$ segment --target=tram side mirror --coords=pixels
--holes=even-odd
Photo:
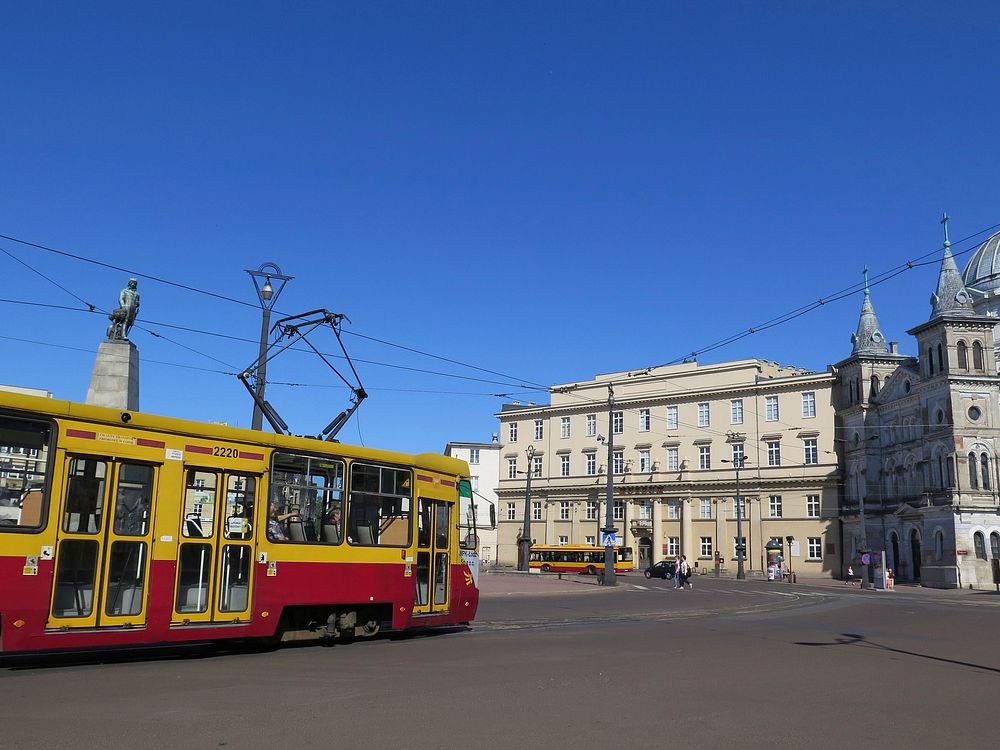
[[[131,420],[131,414],[127,412],[123,412],[121,415],[121,420],[124,424],[128,424]]]

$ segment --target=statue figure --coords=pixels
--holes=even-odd
[[[111,323],[107,330],[107,339],[128,341],[128,334],[136,319],[140,304],[140,296],[137,290],[137,279],[133,278],[128,281],[127,287],[121,290],[119,297],[119,306],[108,316]]]

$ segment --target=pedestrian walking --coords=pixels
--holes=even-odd
[[[680,555],[675,558],[675,567],[673,581],[674,579],[674,589],[682,588],[682,560]]]
[[[685,584],[686,584],[688,588],[693,589],[693,585],[690,581],[692,570],[684,555],[682,555],[681,559],[682,575],[681,584],[682,590]]]
[[[847,576],[845,581],[845,585],[852,586],[855,584],[856,580],[852,565],[849,565],[847,571]]]

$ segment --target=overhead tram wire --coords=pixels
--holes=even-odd
[[[857,293],[862,287],[860,283],[851,286],[753,327],[749,328],[665,363],[665,365],[673,364],[725,346],[747,337],[757,332],[781,325],[829,303]],[[149,274],[134,271],[7,235],[0,234],[0,238],[96,265],[129,273],[133,275],[256,309],[254,304],[165,279]],[[940,248],[936,248],[920,256],[874,277],[869,283],[869,287],[885,282],[907,270],[937,262],[936,260],[925,263],[920,261],[940,252]],[[366,338],[379,343],[461,366],[507,377],[507,375],[449,358],[349,331],[353,335]],[[954,247],[1000,227],[998,223],[955,241]],[[524,380],[523,383],[536,386],[541,390],[552,392],[550,387]],[[953,251],[953,257],[959,257],[975,249],[971,247],[961,251]]]

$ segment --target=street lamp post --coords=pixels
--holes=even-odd
[[[259,347],[259,357],[257,361],[255,393],[257,397],[253,411],[251,428],[255,430],[262,430],[263,412],[260,405],[264,400],[266,384],[267,343],[271,311],[286,283],[294,277],[282,275],[280,269],[276,264],[268,262],[263,264],[256,270],[245,269],[253,280],[263,313]],[[272,280],[280,282],[276,288],[272,286]],[[259,282],[264,279],[263,285]]]
[[[602,583],[606,586],[617,586],[614,565],[615,547],[610,543],[617,530],[614,526],[613,509],[613,469],[614,399],[613,386],[609,385],[608,407],[609,419],[609,429],[607,445],[608,449],[608,464],[605,527],[601,530],[605,537],[604,573]]]
[[[531,481],[533,470],[532,464],[535,450],[533,446],[528,446],[526,453],[527,457],[526,488],[522,529],[522,533],[519,539],[518,570],[525,572],[530,571],[529,560],[532,543],[531,536]]]
[[[744,434],[730,432],[727,442],[740,446],[740,451],[734,454],[733,460],[722,459],[724,463],[731,463],[735,470],[735,495],[737,530],[737,543],[736,547],[737,561],[737,579],[745,579],[744,559],[746,547],[742,531],[743,504],[739,489],[740,485],[740,470],[744,468],[746,459],[743,447]]]

